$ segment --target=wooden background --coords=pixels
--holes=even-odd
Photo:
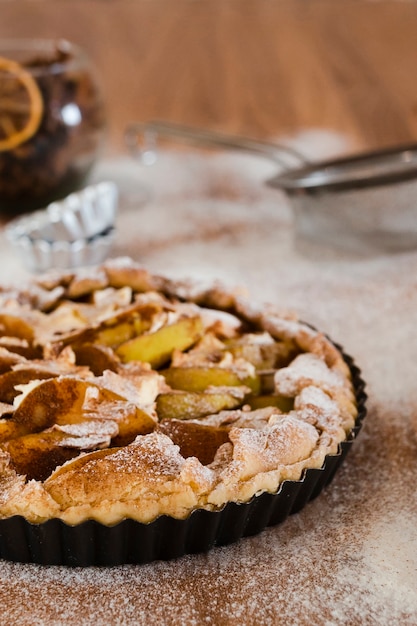
[[[90,53],[99,71],[107,100],[110,126],[110,149],[121,149],[124,125],[130,121],[160,118],[260,137],[287,135],[308,128],[332,129],[348,135],[354,147],[379,147],[417,140],[417,2],[363,2],[356,0],[206,0],[99,1],[89,0],[42,2],[16,0],[0,3],[0,37],[65,37],[78,43]]]

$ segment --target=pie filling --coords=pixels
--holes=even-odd
[[[350,373],[341,353],[327,337],[291,316],[268,307],[258,308],[240,293],[231,293],[218,286],[205,287],[191,282],[177,282],[151,274],[129,259],[114,259],[94,269],[43,276],[24,290],[3,289],[0,294],[0,518],[21,515],[34,524],[56,517],[74,525],[91,518],[109,526],[127,517],[144,523],[164,514],[183,520],[195,509],[218,510],[228,502],[246,502],[262,492],[276,492],[283,480],[299,480],[305,468],[321,468],[327,454],[335,454],[354,426],[357,411]]]

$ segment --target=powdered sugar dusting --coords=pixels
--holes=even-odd
[[[210,553],[142,566],[76,570],[0,562],[0,596],[3,622],[22,626],[107,625],[221,625],[362,626],[417,626],[417,532],[416,461],[417,439],[416,332],[417,288],[417,253],[349,260],[321,249],[307,256],[294,247],[291,210],[281,192],[264,187],[261,182],[271,173],[269,165],[228,154],[214,157],[167,153],[154,169],[142,169],[136,164],[124,164],[121,169],[132,185],[131,197],[145,186],[153,198],[141,206],[126,202],[121,208],[115,254],[130,254],[155,271],[178,277],[221,278],[228,286],[245,285],[256,299],[299,311],[300,315],[343,344],[359,364],[368,383],[369,414],[358,440],[330,486],[314,501],[281,525],[230,546],[214,549]],[[2,247],[2,279],[19,264]]]
[[[325,391],[330,391],[343,385],[343,377],[336,372],[330,370],[322,359],[313,354],[301,354],[295,358],[288,367],[277,370],[275,377],[275,384],[278,393],[288,396],[295,396],[307,385],[315,385],[321,388]]]

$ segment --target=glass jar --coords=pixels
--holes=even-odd
[[[14,215],[40,208],[80,188],[84,183],[103,144],[105,124],[104,104],[91,63],[83,51],[78,47],[64,40],[0,40],[0,213]]]

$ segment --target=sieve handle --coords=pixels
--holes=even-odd
[[[158,137],[168,137],[182,140],[190,144],[212,147],[220,147],[258,155],[272,160],[285,170],[308,165],[309,161],[294,148],[281,144],[262,141],[240,136],[219,133],[214,131],[191,127],[174,123],[162,121],[151,121],[144,123],[132,123],[127,127],[125,135],[126,144],[134,155],[139,157],[146,163],[153,163],[156,159],[156,150]]]

